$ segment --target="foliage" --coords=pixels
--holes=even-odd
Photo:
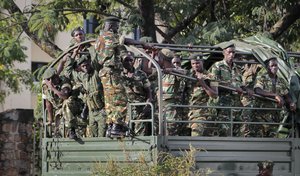
[[[147,176],[170,175],[168,176],[186,175],[205,176],[214,172],[210,169],[196,169],[195,156],[196,152],[199,152],[200,150],[190,146],[190,150],[186,151],[182,151],[182,156],[173,156],[172,154],[163,152],[159,154],[160,161],[159,164],[148,163],[145,158],[145,156],[142,152],[137,159],[133,160],[132,158],[128,157],[127,164],[115,161],[114,158],[110,158],[109,162],[105,163],[100,162],[96,164],[93,170],[93,175],[100,175],[113,176],[118,175],[129,176],[133,175],[138,176]]]
[[[0,42],[1,40],[0,49],[0,75],[1,87],[7,87],[9,90],[1,90],[0,95],[0,102],[3,102],[5,97],[11,92],[16,93],[21,92],[21,84],[26,85],[28,89],[32,84],[32,77],[29,70],[16,69],[14,66],[17,64],[25,62],[26,55],[24,53],[25,47],[21,45],[22,40],[20,36],[20,32],[18,28],[11,30],[8,32],[3,32],[3,27],[13,25],[8,21],[0,21],[0,27],[1,25],[0,34]]]

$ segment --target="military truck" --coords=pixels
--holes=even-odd
[[[152,106],[152,115],[151,119],[143,120],[150,122],[153,129],[156,122],[158,125],[157,133],[153,133],[149,136],[131,136],[120,139],[112,139],[103,137],[93,138],[80,138],[76,140],[65,138],[51,138],[44,136],[42,140],[42,175],[90,175],[96,163],[104,163],[108,162],[112,159],[123,164],[130,164],[138,162],[139,155],[143,155],[149,164],[158,164],[161,151],[177,156],[185,155],[183,151],[188,151],[192,148],[198,149],[195,154],[196,169],[201,169],[210,168],[212,172],[210,175],[239,176],[252,176],[258,174],[258,163],[262,161],[269,160],[274,161],[273,175],[292,176],[300,176],[300,147],[299,132],[297,126],[299,117],[299,102],[296,113],[291,113],[289,122],[275,123],[280,127],[288,125],[289,129],[288,135],[282,138],[235,137],[220,137],[216,136],[210,137],[172,136],[166,135],[166,124],[172,122],[163,118],[162,95],[162,74],[161,69],[156,61],[134,46],[128,46],[128,48],[137,54],[150,60],[157,70],[158,76],[158,94],[157,98],[158,106],[156,109]],[[238,57],[243,59],[242,64],[256,63],[261,64],[272,54],[280,58],[279,63],[280,70],[279,75],[285,79],[293,94],[293,99],[298,102],[299,92],[299,79],[297,74],[293,69],[289,60],[289,54],[277,43],[261,36],[255,36],[244,39],[229,41],[235,43]],[[181,45],[169,45],[165,46],[157,44],[156,47],[167,47],[172,50],[183,50],[189,52],[198,52],[207,53],[206,60],[207,68],[214,62],[221,59],[222,55],[218,47],[227,43],[225,42],[213,47],[188,48]],[[207,122],[199,121],[199,123],[228,123],[231,127],[235,124],[244,122],[235,122],[231,117],[231,120],[226,122]],[[214,108],[245,109],[245,107],[212,107]],[[131,111],[131,107],[142,104],[129,104],[129,112]],[[175,105],[184,108],[189,108],[189,105]],[[129,124],[137,121],[130,118]],[[245,122],[251,124],[259,124],[259,122]],[[176,121],[179,123],[188,123],[188,121]],[[250,110],[258,109],[250,106]],[[55,61],[51,66],[53,66],[59,61]],[[272,110],[278,110],[277,107]],[[46,122],[46,116],[43,121]]]

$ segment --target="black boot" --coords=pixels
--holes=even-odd
[[[76,133],[74,128],[72,128],[69,130],[69,134],[68,135],[70,139],[76,139],[77,137]]]

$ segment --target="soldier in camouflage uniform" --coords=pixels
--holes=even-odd
[[[217,83],[213,81],[213,76],[203,69],[203,65],[202,54],[194,54],[189,57],[191,61],[191,66],[192,68],[189,74],[189,76],[197,78],[200,81],[196,82],[188,81],[187,86],[188,93],[189,97],[189,105],[207,106],[207,102],[209,101],[209,97],[216,98],[218,93],[217,87]],[[189,114],[188,113],[189,120],[194,121],[201,120],[205,121],[206,120],[210,120],[210,110],[206,108],[191,108]],[[196,123],[191,123],[190,127],[192,132],[191,135],[194,136],[205,136],[212,135],[208,127],[212,127],[210,124]]]
[[[164,119],[169,120],[187,120],[184,114],[183,108],[177,107],[172,107],[167,105],[181,105],[185,102],[183,94],[185,86],[185,80],[181,77],[170,74],[167,73],[172,72],[176,72],[185,75],[187,74],[186,70],[182,69],[176,69],[171,62],[172,58],[174,57],[174,53],[167,49],[162,49],[158,54],[159,62],[160,60],[164,72],[162,80],[163,101],[163,105],[164,109],[163,108]],[[169,122],[167,124],[167,131],[168,135],[186,135],[187,132],[186,130],[187,123]]]
[[[217,106],[221,106],[236,107],[242,106],[241,99],[239,94],[243,93],[242,79],[241,75],[241,68],[233,62],[235,54],[235,47],[233,43],[229,43],[222,47],[223,51],[224,59],[221,61],[214,63],[211,68],[211,72],[216,80],[227,86],[233,87],[237,91],[226,90],[228,89],[223,89],[219,87],[219,92],[218,90],[219,95],[217,101],[215,102]],[[217,109],[216,120],[219,121],[225,121],[230,122],[231,118],[235,121],[241,121],[244,119],[240,119],[241,114],[241,110],[231,109],[233,110],[227,109]],[[229,124],[220,124],[219,131],[219,136],[229,136],[231,128]],[[234,132],[239,130],[240,127],[232,127]]]
[[[74,78],[79,82],[82,87],[83,97],[84,102],[86,103],[88,108],[89,128],[88,137],[104,137],[106,129],[106,115],[104,109],[103,88],[98,72],[100,68],[99,64],[95,64],[91,65],[91,60],[90,55],[83,55],[75,62],[80,68],[81,72],[74,72],[73,67],[75,60],[71,59],[66,67],[66,71],[72,73]]]
[[[258,74],[255,82],[254,89],[257,94],[267,97],[274,98],[277,102],[272,102],[268,100],[256,98],[255,103],[256,107],[268,108],[283,107],[283,110],[279,111],[265,110],[262,111],[258,110],[254,112],[254,117],[253,121],[264,122],[274,122],[278,123],[283,121],[284,116],[287,116],[287,109],[284,107],[287,106],[291,111],[295,111],[296,107],[295,103],[292,100],[289,93],[288,85],[286,85],[284,80],[281,77],[277,76],[278,68],[278,62],[276,57],[272,57],[265,62],[267,69],[262,69]],[[277,131],[278,125],[257,125],[251,129],[252,136],[261,137],[277,137],[278,133]]]
[[[148,47],[144,42],[139,42],[129,38],[119,37],[118,32],[119,24],[120,20],[118,18],[109,16],[105,19],[104,30],[99,35],[95,45],[95,50],[97,55],[98,61],[103,68],[100,70],[99,75],[101,79],[103,86],[104,90],[105,110],[107,114],[109,126],[108,125],[107,136],[114,135],[124,135],[126,128],[125,120],[127,113],[127,98],[123,84],[124,80],[121,76],[121,74],[123,67],[120,57],[121,54],[127,53],[126,49],[124,44],[139,44]]]
[[[65,93],[67,92],[62,91],[62,86],[66,83],[70,83],[68,79],[64,77],[59,77],[57,74],[56,70],[53,68],[48,68],[45,72],[43,78],[44,78],[43,83],[43,98],[45,101],[46,106],[48,114],[48,121],[47,125],[49,125],[50,129],[48,130],[51,134],[53,132],[52,131],[51,127],[53,122],[55,122],[55,134],[60,136],[63,134],[59,134],[59,129],[61,113],[60,109],[61,110],[63,103],[64,100],[68,99],[69,95]],[[75,130],[73,127],[71,136],[75,134]]]
[[[120,56],[122,51],[123,52],[126,50],[123,45],[119,43],[118,29],[119,27],[119,19],[114,17],[107,17],[105,21],[104,31],[100,34],[96,42],[95,48],[97,55],[98,60],[100,64],[103,68],[100,70],[99,75],[101,79],[103,86],[104,90],[105,110],[107,114],[109,127],[108,125],[107,137],[109,137],[111,133],[117,133],[114,135],[121,135],[125,132],[122,127],[125,125],[125,120],[127,112],[127,98],[123,84],[124,79],[120,76],[123,69],[123,67]]]
[[[132,55],[128,54],[129,55],[124,55],[122,58],[124,69],[122,73],[122,77],[124,78],[124,85],[128,98],[128,102],[131,103],[152,102],[152,97],[151,86],[149,81],[145,72],[144,72],[140,69],[135,69],[133,65],[134,65],[134,58]],[[136,120],[149,119],[150,117],[150,111],[149,106],[133,106],[132,110],[133,114],[132,119]],[[143,135],[147,136],[151,134],[151,123],[147,122],[135,122],[134,125],[134,131],[135,135]]]

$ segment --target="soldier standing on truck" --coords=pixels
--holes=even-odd
[[[214,63],[211,68],[211,72],[216,79],[218,81],[227,86],[233,87],[236,91],[229,90],[225,89],[219,87],[218,94],[219,94],[217,102],[215,102],[217,106],[238,107],[242,107],[241,99],[240,95],[243,93],[243,89],[246,89],[242,85],[241,69],[238,65],[233,62],[235,55],[235,48],[234,44],[230,42],[222,46],[223,51],[224,59],[221,61]],[[236,109],[217,109],[217,113],[216,118],[217,121],[225,121],[229,122],[231,118],[235,121],[241,121],[240,117],[241,115],[241,111]],[[230,129],[233,128],[233,131],[239,131],[239,127],[232,126],[231,128],[229,124],[220,124],[219,131],[220,136],[230,136]]]
[[[66,72],[74,72],[73,68],[74,64],[77,64],[81,71],[76,74],[73,74],[74,79],[78,80],[78,81],[82,87],[83,96],[83,100],[86,104],[88,108],[88,117],[89,121],[88,130],[88,137],[104,137],[106,128],[106,115],[104,109],[103,91],[103,87],[98,73],[100,66],[96,64],[91,65],[91,60],[90,55],[83,55],[75,62],[75,59],[70,59],[66,68]]]
[[[145,43],[122,37],[119,37],[118,32],[120,19],[112,16],[108,16],[105,20],[103,32],[99,35],[95,45],[95,50],[97,58],[99,63],[103,68],[99,71],[99,75],[101,79],[103,86],[104,90],[105,110],[107,114],[108,119],[108,123],[107,136],[121,136],[125,135],[127,128],[125,123],[125,119],[127,114],[127,98],[123,84],[124,80],[121,76],[121,72],[123,71],[123,65],[119,56],[127,52],[124,44],[139,44],[145,47]]]
[[[258,74],[255,82],[254,89],[255,93],[262,96],[267,97],[274,98],[277,102],[272,102],[268,100],[256,98],[255,101],[255,106],[263,108],[277,108],[275,107],[283,108],[283,110],[278,111],[266,110],[262,110],[264,111],[259,110],[255,111],[254,117],[253,121],[264,122],[270,122],[281,123],[284,117],[288,115],[287,108],[291,111],[295,111],[296,107],[295,103],[291,99],[288,86],[282,78],[277,75],[278,69],[278,62],[276,57],[271,57],[265,61],[266,69],[262,69]],[[277,133],[278,125],[261,125],[259,126],[255,126],[250,130],[254,136],[259,137],[278,137],[278,131]]]
[[[189,105],[206,106],[208,101],[209,101],[209,97],[216,98],[218,94],[217,83],[213,81],[213,75],[208,73],[204,70],[203,63],[202,54],[197,53],[190,56],[189,59],[191,62],[191,66],[192,68],[189,74],[189,76],[193,77],[198,78],[199,82],[194,82],[188,81],[187,86],[188,93],[189,97]],[[189,112],[188,116],[190,121],[204,120],[210,120],[210,110],[207,108],[192,108]],[[209,130],[210,124],[196,123],[190,123],[191,131],[191,136],[209,136],[212,134]]]
[[[140,69],[135,69],[133,65],[134,65],[134,58],[132,55],[128,54],[123,56],[122,57],[122,61],[124,68],[122,74],[123,79],[124,77],[124,85],[128,98],[128,102],[131,103],[152,102],[152,94],[150,82],[147,77],[146,73],[144,72]],[[133,106],[133,111],[132,109],[133,115],[133,120],[150,119],[150,109],[149,105],[145,105],[147,106]],[[151,133],[151,123],[147,122],[135,122],[134,125],[134,131],[135,135],[149,136]]]

